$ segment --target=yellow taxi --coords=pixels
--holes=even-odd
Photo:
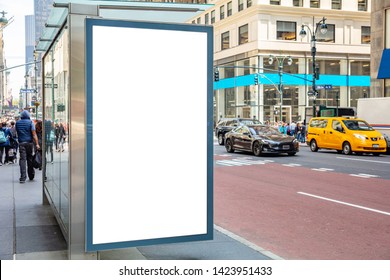
[[[352,117],[317,117],[310,120],[307,131],[307,137],[306,141],[312,152],[316,152],[319,149],[333,149],[340,153],[342,152],[347,155],[351,154],[354,152],[358,154],[367,153],[371,153],[375,155],[379,155],[386,152],[386,142],[382,134],[374,129],[364,120]]]

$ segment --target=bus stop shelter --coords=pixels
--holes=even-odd
[[[70,1],[56,0],[40,41],[36,47],[42,54],[42,101],[44,129],[44,145],[46,160],[43,170],[43,201],[50,204],[67,242],[69,259],[98,259],[101,251],[156,244],[213,239],[213,102],[212,93],[213,35],[212,26],[185,24],[188,19],[210,7],[205,5],[166,3],[103,1]],[[65,131],[65,137],[58,139],[52,134],[56,129]],[[185,136],[183,129],[191,122],[191,132]],[[51,159],[51,144],[54,151]]]

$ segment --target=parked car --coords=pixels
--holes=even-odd
[[[281,133],[275,128],[263,125],[242,125],[225,134],[225,147],[228,153],[232,153],[236,150],[239,150],[253,152],[254,155],[259,156],[265,153],[275,153],[277,154],[286,153],[291,156],[295,155],[299,150],[299,142],[292,136],[286,135]]]
[[[390,137],[388,135],[384,134],[383,135],[387,144],[386,154],[390,154]]]
[[[320,117],[316,118],[312,118],[308,126],[307,143],[310,147],[311,151],[315,153],[319,149],[333,149],[348,155],[354,153],[371,153],[374,155],[379,155],[386,152],[387,144],[383,135],[374,129],[364,120],[352,117]]]
[[[219,146],[220,145],[224,145],[225,141],[225,134],[230,131],[234,128],[239,126],[242,125],[254,125],[261,124],[261,122],[255,119],[241,118],[224,118],[219,121],[216,126],[215,131],[215,135],[218,139]]]

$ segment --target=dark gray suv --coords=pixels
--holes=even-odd
[[[219,146],[220,145],[224,145],[225,141],[225,134],[230,131],[234,128],[241,125],[254,125],[261,124],[261,122],[255,119],[243,118],[224,118],[219,121],[216,126],[215,131],[215,135],[218,139]]]

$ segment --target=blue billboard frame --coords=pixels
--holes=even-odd
[[[213,153],[214,146],[213,141],[213,42],[213,28],[210,26],[206,26],[187,24],[143,22],[116,20],[98,19],[91,19],[87,18],[85,22],[86,46],[86,141],[86,193],[85,242],[85,249],[87,252],[151,245],[193,241],[213,240]],[[198,32],[206,33],[207,39],[207,96],[207,122],[204,127],[207,127],[207,219],[207,233],[201,234],[137,240],[132,240],[120,242],[104,243],[94,244],[93,241],[93,105],[93,26],[116,27],[147,29]]]

